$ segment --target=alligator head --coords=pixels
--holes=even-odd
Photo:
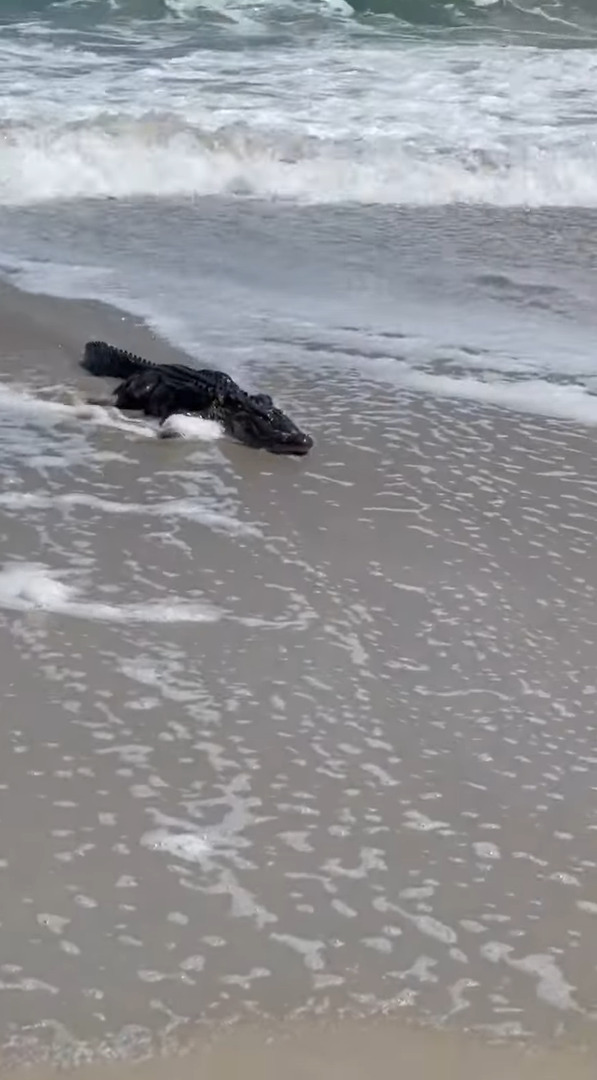
[[[238,441],[250,447],[265,449],[271,453],[304,456],[314,445],[311,437],[300,430],[296,424],[281,410],[275,406],[271,398],[264,394],[251,395],[245,394],[235,399],[228,396],[213,409],[214,417],[222,422],[227,432]]]

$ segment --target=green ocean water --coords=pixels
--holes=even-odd
[[[394,0],[265,0],[257,3],[247,3],[242,0],[24,0],[5,0],[0,15],[0,23],[42,20],[46,25],[87,27],[141,20],[183,20],[196,29],[205,28],[215,21],[234,22],[244,13],[265,23],[287,27],[317,18],[326,23],[348,20],[391,34],[402,32],[429,33],[462,31],[475,34],[504,35],[514,39],[547,38],[550,44],[579,44],[597,32],[597,5],[594,0],[543,0],[539,4],[529,0]]]

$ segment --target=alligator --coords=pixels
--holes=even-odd
[[[304,456],[313,446],[312,438],[300,430],[288,416],[275,406],[269,394],[248,394],[226,373],[210,369],[197,369],[183,365],[154,363],[101,341],[90,341],[85,346],[81,365],[92,375],[121,380],[109,402],[95,399],[94,404],[115,404],[119,409],[137,411],[159,419],[160,427],[174,413],[190,413],[219,422],[227,433],[240,443],[277,454]]]

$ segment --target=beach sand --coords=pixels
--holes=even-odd
[[[390,1022],[348,1022],[326,1025],[308,1025],[295,1022],[289,1028],[258,1025],[218,1033],[215,1038],[206,1038],[183,1056],[155,1059],[132,1065],[119,1063],[79,1067],[69,1074],[80,1080],[161,1080],[166,1069],[177,1080],[190,1080],[198,1076],[210,1080],[229,1080],[241,1076],[250,1080],[276,1080],[283,1076],[295,1080],[360,1080],[364,1075],[383,1080],[404,1076],[412,1080],[559,1080],[565,1075],[572,1080],[588,1080],[594,1076],[594,1057],[585,1050],[545,1048],[532,1050],[491,1044],[461,1033],[432,1030],[415,1030],[394,1019]],[[26,1074],[33,1080],[46,1080],[56,1074],[46,1069],[31,1069]],[[23,1071],[3,1075],[21,1080]]]
[[[118,1060],[118,1075],[138,1073],[130,1061],[200,1045],[173,1068],[213,1077],[428,1076],[465,1078],[589,1076],[576,1050],[592,1043],[596,1000],[595,726],[597,619],[595,614],[596,436],[591,427],[421,394],[355,390],[349,373],[332,381],[282,368],[267,387],[317,439],[313,454],[298,462],[247,450],[207,430],[194,439],[156,441],[148,424],[108,422],[79,404],[103,387],[76,366],[85,340],[100,337],[157,360],[182,358],[137,321],[105,306],[30,295],[5,287],[0,293],[3,351],[0,391],[0,717],[0,1044],[5,1073]],[[518,1049],[487,1046],[489,1037],[540,1048],[541,1058],[520,1059]],[[200,1044],[216,1033],[219,1047],[204,1061]]]

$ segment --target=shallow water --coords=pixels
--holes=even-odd
[[[534,211],[475,208],[294,207],[215,198],[193,202],[89,202],[0,211],[4,274],[9,281],[34,291],[106,299],[144,318],[202,365],[222,367],[245,384],[261,390],[265,382],[282,391],[284,371],[299,372],[298,386],[339,376],[350,380],[351,392],[366,401],[373,395],[409,389],[590,423],[596,420],[593,289],[595,212],[576,209]],[[299,400],[281,400],[292,412]]]
[[[2,760],[7,763],[1,798],[0,841],[4,871],[0,972],[5,992],[0,1031],[7,1061],[81,1062],[97,1054],[136,1055],[184,1044],[201,1020],[369,1017],[394,1012],[510,1037],[571,1037],[592,1026],[596,863],[592,851],[594,731],[594,438],[562,423],[402,391],[357,400],[352,375],[310,385],[290,367],[278,371],[280,392],[309,412],[318,450],[304,462],[284,461],[237,447],[224,439],[159,441],[137,431],[88,423],[77,411],[48,425],[44,408],[19,419],[18,443],[10,434],[11,403],[1,396],[2,444]]]

